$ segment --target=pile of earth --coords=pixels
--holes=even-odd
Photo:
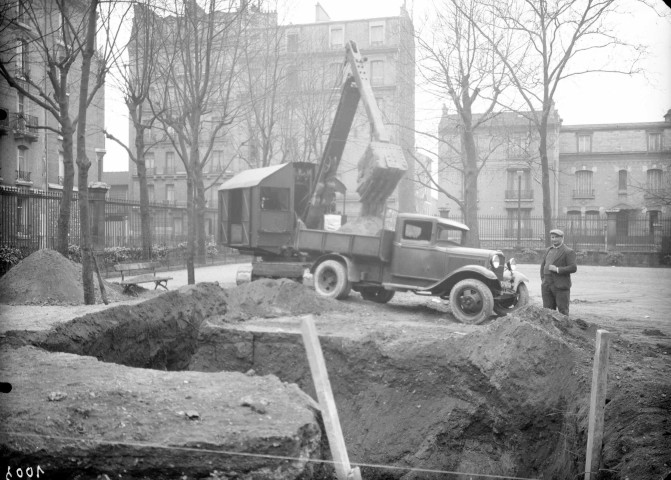
[[[47,249],[42,249],[33,253],[21,261],[0,278],[0,303],[11,305],[84,305],[84,295],[81,265],[68,259],[56,251]],[[117,302],[125,299],[121,292],[122,287],[103,281],[109,302]],[[103,303],[98,282],[94,274],[94,283],[96,303]]]
[[[358,217],[346,223],[338,229],[338,232],[345,233],[350,233],[362,235],[378,235],[383,226],[383,221],[381,218],[372,216],[364,216],[362,217]]]
[[[286,316],[294,316],[332,311],[349,311],[349,306],[335,300],[318,296],[314,291],[301,284],[289,279],[260,279],[253,282],[247,283],[225,291],[227,311],[222,317],[225,322],[236,321],[243,321],[254,317],[271,318]]]

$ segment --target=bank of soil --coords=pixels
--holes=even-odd
[[[9,431],[66,436],[87,442],[52,443],[36,438],[4,435],[0,445],[1,461],[48,462],[51,469],[90,479],[102,474],[154,478],[243,478],[265,472],[260,478],[323,478],[333,471],[327,467],[316,470],[314,460],[328,457],[324,436],[310,403],[295,386],[316,399],[300,333],[302,315],[312,314],[321,340],[351,461],[362,465],[364,479],[442,478],[428,470],[470,473],[449,478],[477,478],[477,474],[561,479],[578,478],[583,468],[594,337],[604,318],[582,315],[576,321],[532,305],[511,316],[495,319],[480,327],[456,323],[445,303],[399,294],[387,306],[365,302],[356,293],[343,303],[316,297],[314,292],[295,282],[264,280],[227,290],[212,282],[163,293],[145,291],[129,305],[122,301],[42,331],[24,330],[16,318],[2,339],[2,377],[30,387],[13,391],[3,406],[0,419]],[[652,342],[637,342],[634,337],[616,334],[612,340],[601,479],[662,479],[671,472],[671,386],[668,336],[661,329]],[[228,438],[233,430],[244,431],[236,451],[266,455],[279,448],[295,461],[268,464],[241,461],[232,469],[205,450],[231,450],[232,443],[212,437],[214,431]],[[160,449],[149,445],[188,446],[202,451],[175,453],[170,469],[160,471]],[[276,435],[277,448],[264,441],[269,423],[282,422],[286,411],[288,427]],[[112,458],[123,458],[125,471],[112,471]],[[103,433],[120,428],[116,422],[124,423],[123,436]],[[67,395],[56,402],[47,398],[54,391]],[[3,316],[11,317],[11,307],[4,306]],[[208,459],[196,468],[193,459]],[[117,442],[113,448],[100,440]],[[270,403],[279,409],[269,414]],[[235,393],[227,397],[229,384]]]

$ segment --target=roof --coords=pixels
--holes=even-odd
[[[468,226],[460,222],[453,220],[448,219],[441,217],[437,217],[429,215],[422,214],[408,213],[399,213],[398,216],[400,218],[404,218],[420,220],[428,220],[430,221],[437,220],[437,223],[440,224],[460,229],[464,231],[468,231],[470,230]]]
[[[251,169],[241,172],[221,185],[218,190],[227,190],[253,187],[259,185],[263,180],[291,164],[280,164],[280,165]]]

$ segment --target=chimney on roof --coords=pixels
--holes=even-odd
[[[665,122],[670,122],[671,124],[671,110],[670,108],[664,116]]]
[[[315,6],[315,21],[318,22],[327,22],[331,20],[329,15],[328,14],[320,4],[318,1]]]

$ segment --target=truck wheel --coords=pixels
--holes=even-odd
[[[452,289],[450,293],[450,304],[453,315],[462,323],[471,324],[480,324],[493,314],[494,302],[492,292],[483,282],[475,279],[466,279],[457,283]]]
[[[521,282],[518,286],[516,296],[512,299],[495,303],[494,307],[494,311],[497,315],[504,316],[521,308],[529,303],[529,295],[527,285]]]
[[[382,304],[388,303],[395,295],[395,290],[387,290],[383,288],[366,288],[361,291],[362,297],[366,300],[371,301]]]
[[[349,294],[351,289],[351,285],[347,277],[346,267],[341,263],[335,260],[326,260],[318,265],[315,270],[314,277],[314,286],[315,290],[319,295],[330,298],[339,299],[345,299]]]

